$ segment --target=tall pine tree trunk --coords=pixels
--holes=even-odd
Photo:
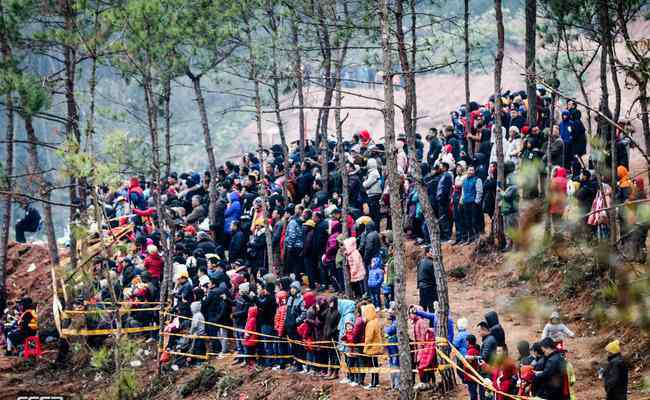
[[[341,112],[342,101],[341,82],[343,64],[347,53],[348,40],[345,40],[342,48],[338,49],[334,64],[335,70],[335,107],[334,114],[337,142],[336,150],[338,155],[338,167],[342,180],[342,191],[341,195],[342,203],[342,233],[345,239],[348,237],[348,225],[347,221],[349,206],[349,177],[346,171],[346,159],[343,147],[343,134]],[[345,294],[349,299],[353,296],[350,280],[350,270],[346,261],[343,266],[343,282]],[[336,24],[333,31],[335,39],[339,37]],[[335,47],[339,47],[338,40],[336,39]]]
[[[411,400],[413,396],[413,384],[412,365],[409,341],[409,328],[407,315],[406,290],[405,256],[404,247],[404,233],[400,226],[403,216],[400,194],[400,177],[397,171],[397,154],[395,142],[395,126],[394,95],[392,83],[392,65],[390,39],[390,16],[387,0],[379,0],[378,7],[381,29],[381,41],[383,65],[384,108],[383,112],[385,131],[385,142],[387,159],[388,179],[391,217],[394,224],[393,235],[394,245],[395,281],[394,279],[398,331],[400,371],[400,385],[399,396],[401,400]]]
[[[253,80],[254,88],[255,115],[256,121],[256,126],[258,145],[258,156],[262,164],[264,163],[262,117],[262,111],[260,87],[260,83],[258,75],[258,69],[257,60],[253,46],[251,31],[250,21],[246,20],[247,28],[246,27],[247,43],[249,52],[250,74],[250,79]],[[268,206],[265,169],[263,164],[260,169],[259,183],[261,196],[263,201],[264,214],[265,218],[265,234],[267,253],[267,262],[270,269],[273,264],[273,255],[271,227],[269,223],[270,217]]]
[[[165,140],[164,144],[165,150],[165,176],[169,176],[171,172],[172,159],[171,150],[171,79],[169,78],[165,78],[163,86],[163,102],[165,126],[164,138]]]
[[[469,6],[469,0],[464,0],[464,75],[465,97],[465,136],[471,132],[471,128],[469,125],[470,103],[471,99],[470,94],[470,54],[469,31],[469,19],[470,15]],[[468,155],[473,156],[473,146],[469,146],[470,154]]]
[[[12,223],[12,196],[9,194],[2,197],[2,215],[0,221],[0,310],[4,310],[6,303],[6,277],[8,257],[8,245]],[[12,192],[12,177],[14,173],[14,135],[15,131],[13,103],[12,93],[8,93],[5,97],[5,126],[6,130],[5,137],[6,142],[5,146],[5,155],[3,165],[6,180],[0,183],[0,187],[8,192]],[[2,60],[6,65],[12,60],[12,53],[6,33],[3,28],[0,32],[0,50],[2,54]],[[0,3],[0,15],[4,14],[4,9]]]
[[[305,154],[305,126],[304,103],[304,92],[303,88],[304,84],[303,78],[301,50],[299,44],[298,22],[297,17],[294,11],[291,18],[291,27],[292,43],[294,55],[293,70],[297,88],[299,112],[299,138],[300,158],[304,160]],[[324,182],[324,190],[327,191],[327,182]]]
[[[43,169],[41,167],[38,152],[38,138],[35,132],[31,115],[23,114],[22,116],[24,120],[27,139],[30,142],[28,146],[29,166],[30,172],[34,177],[38,184],[41,198],[46,201],[42,202],[43,212],[43,222],[47,239],[47,245],[51,263],[55,267],[59,266],[60,260],[53,221],[52,206],[49,202],[51,190],[46,178],[42,174]]]
[[[209,187],[209,205],[208,216],[210,225],[215,226],[217,222],[216,207],[218,200],[218,192],[216,183],[217,175],[217,164],[214,152],[214,148],[212,142],[210,129],[205,102],[202,92],[201,84],[200,80],[202,76],[193,74],[188,70],[186,74],[192,82],[195,95],[200,116],[204,142],[208,159],[208,167],[211,177]]]
[[[536,67],[535,63],[536,57],[536,26],[537,0],[526,0],[525,15],[526,25],[525,32],[525,54],[526,76],[526,80],[528,103],[528,124],[531,128],[537,125],[537,106],[536,83],[535,79]]]
[[[6,303],[6,281],[8,257],[8,246],[10,231],[12,224],[12,196],[8,194],[2,197],[2,210],[0,234],[0,310],[4,310]],[[5,95],[5,125],[6,131],[5,158],[3,164],[4,171],[6,178],[0,185],[0,187],[8,192],[12,192],[12,181],[14,162],[14,122],[13,99],[11,94]]]
[[[69,141],[75,141],[74,150],[78,153],[81,148],[81,140],[79,128],[79,115],[77,111],[77,104],[75,94],[77,52],[74,46],[74,39],[69,39],[70,43],[64,42],[65,85],[66,111],[66,135]],[[70,266],[74,271],[78,263],[78,258],[77,239],[73,228],[78,222],[78,211],[82,211],[85,206],[85,187],[81,187],[81,179],[71,175],[70,180],[69,196],[71,204],[78,202],[82,205],[80,209],[70,209],[69,221],[70,233],[69,237],[70,243]],[[67,34],[71,36],[75,33],[75,11],[71,0],[67,0],[62,3],[62,10],[64,17],[64,27]]]
[[[496,151],[497,163],[497,184],[503,189],[505,181],[504,164],[503,142],[501,112],[502,108],[501,99],[502,88],[501,87],[505,37],[503,21],[503,17],[501,0],[495,0],[495,13],[497,28],[497,50],[495,58],[495,70],[494,74],[495,96],[495,119],[494,130]],[[503,218],[499,206],[498,200],[495,204],[495,213],[494,236],[497,248],[502,248],[505,244],[505,240]]]

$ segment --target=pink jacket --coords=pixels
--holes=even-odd
[[[347,260],[348,265],[350,269],[350,278],[351,282],[357,282],[362,281],[366,278],[366,273],[362,257],[356,246],[356,239],[353,237],[347,238],[344,242],[345,253]]]

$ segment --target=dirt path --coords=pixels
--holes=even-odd
[[[466,267],[469,275],[461,280],[449,278],[449,294],[453,319],[464,317],[469,320],[470,329],[478,338],[476,324],[482,320],[485,313],[489,310],[497,311],[506,334],[508,347],[514,350],[518,341],[526,340],[531,343],[539,340],[545,322],[540,319],[521,315],[522,304],[530,293],[527,284],[518,282],[514,271],[507,271],[503,263],[503,257],[499,255],[478,262],[472,262],[470,256],[474,246],[454,247],[446,246],[442,249],[445,257],[445,266],[447,271],[460,266]],[[578,324],[570,322],[574,319],[581,319],[580,315],[575,316],[575,310],[562,309],[562,314],[570,316],[567,321],[569,326],[578,336],[568,342],[568,358],[574,366],[577,378],[575,389],[578,399],[586,399],[597,400],[605,398],[602,382],[598,380],[596,363],[604,361],[605,353],[592,351],[606,339],[594,330],[579,328]],[[467,393],[462,386],[450,399],[467,399]],[[530,310],[532,314],[547,315],[551,309],[533,305],[538,310]],[[417,291],[414,287],[408,291],[409,301],[417,301]],[[630,399],[640,399],[644,396],[639,393],[633,393]],[[409,279],[410,285],[415,282],[414,277]]]

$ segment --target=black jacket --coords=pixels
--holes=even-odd
[[[482,342],[480,351],[480,355],[483,360],[487,363],[491,362],[494,355],[498,346],[497,342],[493,335],[490,334],[482,338]]]
[[[237,230],[232,236],[229,248],[229,252],[228,256],[230,262],[240,259],[245,259],[246,253],[246,239],[244,234],[241,230]]]
[[[556,351],[546,358],[544,364],[544,368],[540,374],[536,375],[533,382],[535,387],[540,389],[536,393],[537,396],[548,400],[568,400],[569,396],[564,394],[564,382],[566,371],[566,363],[561,353]]]
[[[232,312],[232,316],[233,322],[236,327],[245,327],[247,320],[248,308],[250,307],[251,303],[248,296],[240,296],[235,300]]]
[[[258,312],[257,320],[258,326],[267,325],[274,326],[274,321],[277,305],[274,294],[269,294],[264,295],[260,295],[257,300]]]
[[[495,311],[490,311],[485,314],[485,320],[487,323],[490,330],[490,334],[494,337],[496,341],[498,346],[502,346],[502,347],[506,346],[505,332],[499,322],[498,316]]]
[[[628,367],[626,362],[620,354],[616,354],[608,357],[608,363],[603,374],[603,379],[607,397],[605,398],[608,400],[627,400],[628,376]]]
[[[363,254],[362,254],[364,263],[366,267],[370,267],[370,264],[373,258],[379,255],[381,247],[380,238],[378,233],[373,222],[369,222],[366,226],[366,232],[364,244]]]
[[[430,257],[425,257],[418,263],[417,268],[417,289],[432,288],[436,289],[436,283],[433,265],[433,261]]]

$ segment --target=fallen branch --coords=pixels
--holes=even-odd
[[[8,191],[0,191],[0,195],[5,195],[12,196],[17,198],[22,197],[27,198],[31,200],[40,202],[51,205],[65,207],[74,208],[78,208],[80,205],[76,205],[67,203],[63,203],[44,199],[23,193]]]

